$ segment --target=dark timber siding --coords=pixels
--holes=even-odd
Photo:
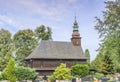
[[[76,64],[81,64],[79,63],[85,64],[86,62],[86,60],[84,59],[76,59],[78,60],[74,59],[33,59],[26,61],[29,62],[33,62],[31,63],[30,64],[33,64],[31,65],[30,66],[29,63],[27,65],[28,66],[32,68],[36,69],[36,70],[39,74],[41,76],[47,75],[51,75],[57,66],[58,66],[62,63],[65,63],[67,67],[70,67]]]

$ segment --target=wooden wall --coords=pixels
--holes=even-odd
[[[53,70],[54,72],[53,68],[55,68],[61,64],[61,63],[65,63],[67,67],[70,67],[76,64],[85,63],[86,63],[86,60],[78,59],[34,59],[26,61],[29,63],[27,63],[28,65],[26,66],[30,66],[29,67],[37,69],[37,70],[39,73],[39,75],[48,75],[52,74]]]

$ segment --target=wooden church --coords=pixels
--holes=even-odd
[[[56,67],[60,65],[60,63],[65,63],[67,67],[70,67],[76,64],[85,63],[87,63],[87,59],[86,56],[83,51],[81,45],[81,39],[78,28],[79,28],[78,24],[76,20],[76,17],[75,20],[73,28],[73,32],[72,35],[71,42],[66,42],[56,41],[42,40],[40,43],[30,55],[25,59],[26,61],[27,66],[33,68],[38,72],[40,76],[49,75],[51,75],[55,69]]]

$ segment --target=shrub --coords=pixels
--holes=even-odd
[[[72,76],[80,78],[85,76],[89,74],[89,66],[85,64],[77,64],[71,67],[72,72]]]
[[[99,79],[103,77],[105,75],[101,73],[95,73],[94,76],[95,78]]]
[[[6,80],[9,80],[11,82],[16,82],[17,81],[17,77],[15,75],[16,68],[14,59],[12,58],[11,58],[8,63],[6,68],[3,70],[2,74],[2,78]]]
[[[0,76],[0,80],[2,80],[3,79],[1,73]]]
[[[55,80],[55,76],[52,75],[48,77],[48,80],[52,81],[50,82],[55,82],[56,78]]]
[[[36,73],[34,69],[28,68],[29,67],[18,66],[16,71],[15,74],[17,77],[19,81],[24,80],[35,80],[36,79],[38,74]]]
[[[64,80],[72,78],[71,77],[71,72],[69,68],[66,68],[66,65],[62,63],[61,62],[60,66],[59,66],[56,68],[54,74],[53,72],[53,76],[55,76],[55,78],[59,80]]]

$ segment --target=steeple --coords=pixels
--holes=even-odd
[[[81,39],[78,28],[79,28],[76,18],[76,15],[75,18],[75,22],[74,23],[72,36],[71,41],[72,42],[74,46],[81,46]]]

